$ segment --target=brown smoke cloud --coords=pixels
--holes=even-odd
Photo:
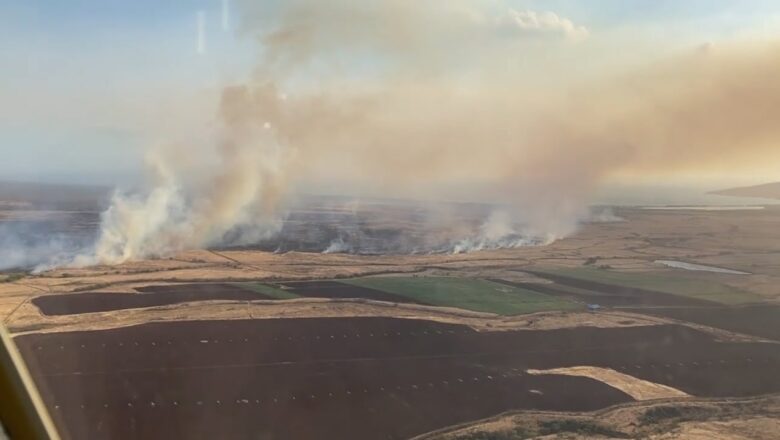
[[[123,221],[109,218],[107,231],[114,229],[101,261],[120,261],[150,254],[143,242],[164,243],[151,254],[219,242],[234,226],[272,218],[293,183],[315,192],[319,182],[332,181],[376,195],[488,200],[506,203],[513,222],[522,224],[526,233],[551,238],[570,233],[584,213],[592,190],[606,178],[618,173],[645,173],[743,169],[780,161],[780,84],[780,46],[754,42],[710,45],[678,53],[627,72],[603,69],[600,79],[584,82],[565,77],[578,75],[576,63],[566,72],[545,72],[544,66],[505,62],[549,50],[581,51],[583,57],[598,47],[587,46],[588,29],[556,14],[478,7],[494,3],[425,0],[349,1],[298,0],[283,3],[271,12],[248,2],[243,8],[242,32],[261,40],[260,63],[251,82],[225,88],[219,112],[225,124],[214,175],[196,187],[205,192],[176,189],[175,215],[160,215],[160,222],[129,238]],[[181,218],[173,227],[166,218]],[[141,201],[135,210],[151,208]]]
[[[257,34],[267,47],[256,79],[259,85],[230,90],[223,103],[228,114],[270,121],[286,144],[297,150],[300,174],[330,177],[338,176],[364,182],[381,193],[414,196],[422,185],[437,195],[457,197],[446,189],[460,182],[482,183],[490,197],[513,204],[540,223],[557,222],[559,216],[570,218],[587,203],[589,191],[612,173],[669,172],[691,170],[721,170],[747,167],[780,158],[777,118],[780,92],[774,82],[780,68],[779,47],[754,43],[708,45],[658,60],[632,72],[605,71],[601,79],[575,86],[567,80],[540,90],[529,90],[518,76],[507,75],[495,58],[486,58],[478,52],[518,56],[540,37],[525,32],[505,35],[506,16],[487,17],[459,2],[450,9],[440,2],[380,2],[332,2],[296,1],[283,10],[281,23],[274,28],[259,27]],[[328,68],[317,86],[304,93],[284,95],[280,91],[290,75],[315,71],[318,64],[338,70],[339,59],[366,53],[385,69],[367,79],[331,79]],[[480,63],[465,79],[456,76],[463,63]],[[459,46],[472,35],[483,47]],[[251,12],[244,29],[254,32]],[[544,44],[569,44],[555,40]]]

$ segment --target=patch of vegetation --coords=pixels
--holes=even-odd
[[[481,312],[488,312],[503,315],[512,315],[554,310],[570,310],[580,308],[579,304],[517,287],[509,286],[481,279],[446,277],[408,277],[392,276],[390,277],[370,277],[345,280],[340,282],[374,289],[411,298],[431,305],[452,307]]]
[[[571,419],[564,419],[560,420],[552,420],[540,422],[539,431],[539,435],[545,435],[561,433],[573,433],[586,436],[602,436],[614,438],[629,438],[626,434],[596,423],[591,421]]]
[[[694,275],[680,273],[676,274],[665,271],[654,271],[634,273],[621,272],[599,268],[587,267],[571,268],[542,269],[539,271],[592,281],[621,286],[640,288],[713,301],[729,305],[756,302],[761,300],[760,296],[714,281],[710,281],[698,278]]]
[[[80,292],[103,289],[112,285],[112,283],[108,282],[105,283],[100,283],[88,285],[83,286],[75,288],[71,291],[76,292]]]
[[[588,257],[583,264],[583,265],[588,266],[592,266],[596,264],[598,262],[599,258],[600,257]]]
[[[645,411],[640,418],[640,422],[644,425],[655,424],[662,421],[674,420],[679,421],[683,421],[704,419],[712,417],[718,410],[715,408],[688,406],[656,406]]]
[[[23,273],[8,273],[10,274],[0,275],[0,282],[4,282],[9,283],[17,281],[22,279],[27,275]]]
[[[533,424],[523,427],[518,427],[511,430],[492,432],[476,432],[457,435],[456,440],[520,440],[554,434],[574,434],[589,438],[595,436],[614,438],[631,438],[627,434],[588,420],[566,419],[538,421],[538,425]]]
[[[291,291],[282,289],[268,284],[257,282],[245,282],[241,283],[230,283],[235,286],[268,296],[275,299],[289,299],[297,298],[301,297]]]
[[[510,431],[488,432],[478,432],[459,435],[454,439],[458,440],[523,440],[535,436],[535,432],[522,428],[517,428]]]

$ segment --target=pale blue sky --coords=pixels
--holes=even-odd
[[[131,182],[141,176],[143,150],[162,136],[198,135],[199,130],[186,127],[207,125],[214,115],[219,90],[225,84],[243,81],[251,75],[258,48],[248,36],[236,36],[241,17],[231,4],[230,29],[222,30],[222,0],[161,1],[157,0],[28,0],[24,1],[0,0],[0,179],[110,184]],[[681,45],[762,32],[776,32],[780,2],[765,0],[740,1],[726,0],[507,0],[487,0],[491,7],[551,11],[587,28],[594,39],[633,32],[648,45],[668,46],[676,40]],[[206,11],[206,53],[197,54],[196,11]]]

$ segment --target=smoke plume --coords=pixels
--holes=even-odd
[[[27,270],[38,266],[42,269],[72,263],[73,255],[87,250],[94,240],[89,227],[74,230],[73,225],[84,225],[85,221],[81,213],[62,213],[55,211],[22,211],[21,215],[14,216],[18,212],[10,211],[12,219],[0,217],[0,271],[7,270]]]
[[[189,162],[181,156],[189,151],[171,148],[149,152],[148,163],[154,185],[145,195],[115,193],[110,207],[102,215],[101,232],[93,253],[77,257],[73,264],[82,265],[101,263],[115,264],[128,260],[167,255],[173,252],[229,242],[234,244],[251,243],[266,237],[280,228],[279,211],[286,177],[284,173],[286,157],[263,124],[259,126],[250,121],[228,121],[215,149],[211,150],[205,165]]]
[[[743,169],[780,160],[780,105],[780,47],[754,42],[715,44],[678,52],[627,70],[605,66],[586,79],[572,79],[578,66],[530,65],[539,53],[553,51],[584,56],[599,49],[592,30],[558,14],[488,7],[496,2],[418,0],[336,1],[294,0],[270,7],[248,2],[236,5],[240,34],[260,41],[259,62],[250,82],[224,88],[220,111],[221,129],[213,148],[188,150],[184,155],[210,157],[208,166],[180,163],[181,157],[167,150],[152,161],[156,184],[143,196],[117,195],[103,218],[102,232],[94,255],[81,262],[118,262],[202,246],[257,240],[277,231],[285,199],[297,189],[315,192],[323,187],[346,189],[354,193],[423,199],[476,200],[500,203],[506,207],[484,219],[481,229],[452,247],[456,251],[545,243],[574,231],[579,221],[588,218],[589,195],[603,180],[618,175],[646,175]],[[347,250],[348,244],[339,238],[328,251]]]

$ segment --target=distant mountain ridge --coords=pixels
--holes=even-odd
[[[711,192],[711,194],[730,196],[763,198],[774,199],[780,199],[780,182],[773,182],[770,183],[752,186],[740,187],[721,190]]]

